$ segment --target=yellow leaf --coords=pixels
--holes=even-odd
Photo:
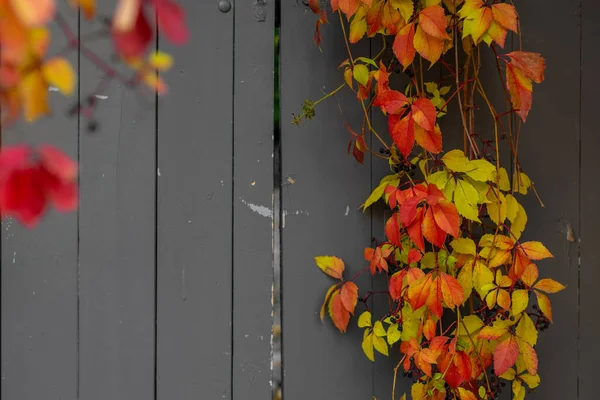
[[[10,0],[14,12],[21,21],[26,25],[31,27],[34,26],[40,26],[45,24],[52,20],[55,12],[55,0],[38,0],[34,1],[30,0]]]
[[[515,219],[511,223],[511,232],[515,237],[518,240],[524,230],[528,220],[527,214],[525,210],[520,203],[518,206],[518,211]]]
[[[507,209],[505,200],[505,196],[499,191],[497,189],[491,188],[488,193],[487,197],[489,201],[486,205],[490,219],[497,225],[502,225],[506,218]]]
[[[376,336],[381,337],[387,336],[386,335],[386,331],[383,326],[383,325],[380,321],[376,321],[374,325],[373,330]]]
[[[538,362],[538,358],[537,354],[532,346],[527,342],[522,340],[518,340],[519,350],[522,357],[523,363],[526,369],[531,376],[537,374]]]
[[[458,274],[457,279],[461,285],[465,294],[465,301],[473,290],[473,268],[474,260],[470,260],[460,269]]]
[[[462,18],[466,18],[474,12],[483,6],[483,1],[481,0],[466,0],[461,8],[458,13],[459,17]]]
[[[393,324],[388,327],[387,334],[387,340],[390,345],[392,345],[400,340],[401,336],[401,333],[399,329],[397,324]]]
[[[427,392],[426,387],[424,384],[417,382],[412,385],[411,390],[411,396],[413,400],[419,400],[427,398]]]
[[[373,334],[367,330],[364,333],[363,337],[362,346],[363,351],[369,360],[374,361],[374,353],[373,338]]]
[[[478,209],[476,203],[478,198],[478,194],[475,188],[469,183],[459,178],[456,182],[456,188],[454,191],[454,203],[460,215],[472,221],[480,222],[478,215]]]
[[[469,162],[469,170],[465,172],[468,176],[477,181],[484,182],[491,180],[496,170],[496,167],[488,161],[483,159],[479,159],[477,160],[473,160]]]
[[[459,394],[459,396],[460,400],[477,400],[476,396],[470,391],[464,388],[460,387],[458,388]]]
[[[509,331],[505,323],[498,323],[501,321],[497,321],[491,326],[487,326],[483,327],[479,333],[478,338],[489,340],[498,340]]]
[[[484,290],[482,290],[483,287],[493,282],[494,277],[492,271],[484,264],[480,261],[476,261],[473,268],[473,284],[476,290],[482,298],[484,295]]]
[[[95,1],[97,0],[71,0],[72,5],[75,7],[80,7],[83,12],[86,19],[90,20],[95,17],[96,6]]]
[[[482,204],[489,203],[489,200],[487,199],[487,195],[490,189],[490,187],[488,183],[476,181],[467,176],[465,176],[465,181],[471,184],[476,190],[478,194],[478,199],[477,203]]]
[[[325,311],[328,303],[332,294],[338,286],[338,284],[335,284],[330,287],[327,292],[325,296],[324,301],[320,310],[320,317],[321,321],[323,321],[325,316]]]
[[[442,160],[448,169],[454,172],[467,172],[470,168],[470,161],[464,154],[462,150],[455,149],[445,154],[442,158]]]
[[[381,337],[374,335],[372,335],[373,345],[376,350],[380,353],[386,356],[388,356],[389,355],[388,350],[388,346],[385,340]]]
[[[344,262],[340,258],[333,256],[318,256],[314,258],[317,265],[324,273],[336,279],[341,279],[345,268]]]
[[[48,91],[46,83],[42,75],[39,71],[33,71],[24,77],[19,85],[23,106],[24,117],[28,122],[32,122],[44,115],[49,113],[48,98]]]
[[[533,241],[529,241],[531,242],[526,242],[521,244],[520,248],[527,256],[529,258],[533,260],[539,260],[547,258],[552,258],[553,256],[541,242]]]
[[[364,86],[366,86],[368,82],[369,76],[369,71],[367,66],[363,64],[358,64],[354,66],[353,75],[354,79],[359,83]]]
[[[440,190],[444,190],[448,181],[451,177],[450,173],[448,171],[442,170],[444,171],[439,171],[432,174],[428,176],[426,180],[428,183],[436,185]]]
[[[474,333],[475,334],[484,326],[484,322],[480,318],[475,315],[470,315],[465,317],[461,320],[461,324],[459,328],[459,335],[466,336],[470,335],[474,337]]]
[[[43,78],[51,85],[57,87],[62,94],[69,95],[73,92],[75,84],[75,74],[71,65],[67,59],[60,57],[55,57],[44,63],[42,67]]]
[[[504,191],[509,191],[510,189],[510,183],[506,169],[503,167],[501,167],[498,174],[498,171],[494,171],[492,174],[492,178],[491,180],[497,183],[499,188]]]
[[[29,46],[32,52],[37,56],[41,58],[46,54],[47,49],[50,42],[50,32],[44,27],[37,27],[29,30]]]
[[[412,16],[414,12],[414,5],[413,0],[391,0],[391,5],[400,12],[405,22],[408,22]]]
[[[512,384],[513,398],[513,400],[522,400],[525,398],[526,390],[522,385],[520,381],[516,380],[514,380]]]
[[[566,287],[558,282],[554,280],[549,278],[545,278],[537,282],[534,286],[535,289],[540,290],[547,293],[557,293],[565,289]]]
[[[173,64],[173,60],[172,56],[164,52],[157,51],[149,54],[149,62],[152,67],[157,70],[161,71],[165,71],[171,68]]]
[[[434,37],[426,33],[422,28],[421,24],[419,24],[416,29],[414,38],[413,42],[415,49],[421,56],[429,61],[432,65],[437,62],[442,54],[444,46],[444,40]]]
[[[520,205],[514,196],[508,193],[505,197],[507,212],[507,217],[508,219],[511,223],[515,220],[519,210],[518,206]]]
[[[528,374],[524,374],[519,376],[519,378],[525,382],[529,387],[529,388],[534,389],[539,386],[540,380],[540,378],[538,374],[532,375]]]
[[[490,8],[486,7],[482,7],[472,12],[465,20],[463,27],[463,39],[470,34],[473,40],[477,45],[480,41],[482,36],[489,28],[493,18],[492,12]]]
[[[365,311],[359,316],[358,321],[358,327],[371,327],[371,319],[372,317],[370,312],[369,311]]]
[[[507,380],[514,380],[516,376],[516,371],[512,368],[510,368],[506,371],[501,375],[500,374],[500,378]]]
[[[529,294],[528,290],[517,289],[512,294],[512,314],[516,316],[527,309],[529,301]]]
[[[468,238],[458,238],[453,240],[450,244],[454,250],[458,253],[463,254],[469,254],[475,256],[476,254],[476,246],[473,240]]]
[[[516,328],[516,336],[533,346],[536,345],[538,338],[538,332],[532,320],[527,313],[523,313]]]
[[[165,94],[167,90],[167,87],[163,80],[153,71],[145,71],[142,75],[142,79],[146,85],[150,88],[154,90],[160,95]]]
[[[353,17],[351,21],[350,26],[349,39],[351,43],[356,43],[366,34],[367,30],[366,11],[365,7],[359,7],[359,8]]]
[[[453,199],[456,188],[456,183],[457,179],[452,178],[450,179],[449,179],[442,191],[447,199]]]

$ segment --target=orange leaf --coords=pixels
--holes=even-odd
[[[414,41],[415,32],[414,23],[409,23],[402,28],[396,36],[393,45],[393,50],[396,57],[402,66],[406,68],[411,65],[414,59],[416,51],[413,43]]]
[[[504,48],[505,43],[508,31],[500,24],[497,21],[493,20],[488,28],[487,33],[492,39],[495,42],[502,48]]]
[[[460,387],[461,388],[458,388],[460,400],[478,400],[478,397],[472,392],[464,388]]]
[[[29,122],[33,122],[41,116],[47,114],[50,110],[48,104],[48,92],[46,83],[43,78],[41,72],[37,71],[34,71],[22,78],[20,89],[23,104],[23,108],[25,119]]]
[[[475,11],[465,22],[465,30],[467,25],[470,25],[470,33],[475,43],[479,43],[479,42],[490,26],[493,16],[491,9],[488,7],[482,7]]]
[[[492,5],[492,11],[494,20],[503,27],[516,33],[518,33],[517,13],[514,6],[510,4],[506,3],[497,3]]]
[[[395,273],[390,277],[389,286],[390,295],[393,300],[398,300],[402,297],[403,280],[407,273],[405,269]]]
[[[432,64],[438,61],[442,54],[444,46],[444,41],[428,34],[424,31],[421,25],[417,25],[413,43],[416,51],[424,58],[431,62]]]
[[[431,340],[435,335],[436,331],[436,324],[433,320],[433,319],[429,318],[424,324],[423,329],[423,333],[427,339],[427,340]]]
[[[556,293],[561,291],[565,289],[565,286],[557,282],[552,279],[546,278],[547,279],[542,279],[538,282],[535,284],[534,288],[542,291],[548,293]]]
[[[521,280],[529,287],[533,286],[534,282],[538,279],[539,271],[536,265],[532,263],[530,263],[530,264],[526,266],[521,276]]]
[[[435,219],[434,214],[433,207],[429,207],[426,212],[423,221],[422,228],[423,236],[432,244],[438,247],[443,247],[446,237],[446,232],[439,227]]]
[[[400,240],[400,232],[399,213],[395,212],[388,220],[385,226],[385,230],[386,236],[391,243],[399,247],[402,247]]]
[[[344,262],[340,258],[333,256],[319,256],[315,257],[315,261],[318,267],[326,274],[336,279],[342,279],[342,275],[344,271],[345,267]]]
[[[506,67],[506,71],[507,87],[510,93],[513,107],[524,122],[525,122],[532,105],[532,85],[530,80],[526,77],[525,77],[520,69],[515,67],[511,62]]]
[[[436,115],[436,109],[431,100],[424,98],[419,98],[411,104],[412,116],[413,120],[420,126],[424,129],[428,131],[433,131],[435,127]]]
[[[410,238],[417,247],[422,251],[424,251],[425,247],[423,234],[422,227],[423,217],[424,211],[423,213],[423,208],[419,208],[419,209],[414,220],[406,229],[408,234]]]
[[[516,51],[506,54],[511,60],[511,64],[520,69],[524,76],[532,80],[537,83],[541,83],[544,79],[545,63],[545,59],[538,53]]]
[[[508,328],[502,325],[495,325],[491,326],[484,326],[478,334],[478,338],[482,339],[491,340],[497,340],[501,338],[505,334],[508,332]]]
[[[510,336],[501,342],[497,345],[494,351],[494,371],[497,376],[501,375],[514,365],[519,355],[519,347],[515,337]]]
[[[340,294],[341,300],[345,308],[349,313],[354,314],[354,310],[356,306],[358,298],[358,289],[357,285],[353,282],[345,282],[341,288]]]
[[[334,292],[330,301],[329,306],[329,312],[330,316],[336,327],[342,333],[346,332],[350,317],[350,313],[346,309],[343,304],[339,290]]]
[[[418,250],[413,248],[414,249],[410,249],[407,256],[407,261],[409,264],[414,262],[418,262],[422,258],[422,254]]]
[[[431,287],[430,294],[427,300],[427,305],[432,314],[439,318],[443,315],[442,298],[443,298],[441,280],[439,276],[433,280]]]
[[[443,200],[432,206],[434,218],[437,225],[441,229],[454,237],[458,237],[459,231],[460,218],[457,210],[455,205],[447,200]]]
[[[417,353],[417,354],[414,358],[416,366],[425,374],[430,377],[432,376],[432,369],[431,364],[436,363],[436,359],[431,350],[427,349],[423,349]]]
[[[409,302],[414,311],[418,309],[427,303],[428,298],[431,291],[432,281],[432,274],[427,274],[427,275],[419,279],[411,284],[408,289],[408,294]]]
[[[408,105],[408,100],[406,96],[402,93],[398,91],[394,90],[387,90],[383,92],[378,93],[374,101],[373,105],[380,107],[384,111],[391,114],[395,114],[399,113],[404,106]]]
[[[546,248],[542,243],[538,242],[526,242],[521,244],[519,250],[525,253],[529,259],[535,260],[539,260],[547,258],[552,258],[553,256]]]
[[[46,81],[50,84],[58,88],[60,92],[66,95],[70,95],[73,92],[75,84],[75,73],[69,61],[62,57],[55,57],[44,63],[42,67],[42,73]]]
[[[453,308],[461,305],[464,299],[464,292],[462,287],[460,283],[453,277],[445,273],[441,272],[439,278],[441,282],[441,288],[445,304],[450,308]]]
[[[549,322],[553,322],[552,308],[551,305],[549,298],[544,294],[536,290],[535,289],[535,293],[538,301],[538,305],[543,314],[551,321]]]
[[[345,14],[349,20],[351,16],[355,14],[357,10],[359,5],[358,0],[338,0],[337,3],[340,10]]]
[[[18,18],[27,26],[38,26],[43,25],[52,20],[55,12],[55,0],[10,0],[13,9]]]
[[[536,375],[538,368],[538,357],[536,352],[534,348],[530,344],[523,340],[519,340],[519,345],[520,351],[522,355],[524,365],[530,375]]]
[[[447,25],[444,11],[442,7],[438,5],[435,5],[424,8],[419,14],[419,26],[429,35],[435,38],[443,40],[445,39],[449,39],[446,29]]]
[[[503,309],[509,311],[510,309],[511,303],[511,299],[510,295],[507,290],[502,289],[498,289],[497,302]]]
[[[436,154],[440,153],[442,150],[442,138],[441,131],[437,125],[433,131],[428,131],[424,129],[417,125],[415,128],[415,139],[418,145],[431,153]]]

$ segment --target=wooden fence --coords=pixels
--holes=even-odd
[[[301,0],[236,0],[230,12],[219,12],[218,0],[183,0],[192,32],[192,43],[180,48],[160,42],[158,47],[174,54],[177,66],[165,76],[171,90],[164,98],[143,97],[113,81],[106,90],[97,91],[107,77],[81,53],[69,55],[79,72],[79,99],[95,96],[98,133],[89,134],[86,116],[69,117],[64,113],[75,100],[50,92],[55,116],[43,122],[4,129],[3,143],[25,140],[54,143],[81,163],[80,209],[76,214],[51,214],[34,230],[26,230],[10,218],[2,221],[1,312],[1,399],[126,400],[259,400],[271,398],[273,386],[283,381],[283,399],[390,399],[393,358],[369,362],[360,349],[360,332],[353,324],[345,338],[317,316],[328,282],[313,264],[314,255],[335,254],[344,258],[351,272],[363,268],[361,249],[383,234],[384,215],[380,209],[364,214],[357,209],[382,174],[382,167],[368,157],[362,167],[346,155],[347,133],[342,123],[361,124],[352,95],[341,95],[319,106],[316,117],[301,129],[288,123],[306,99],[314,99],[340,84],[338,65],[345,57],[337,23],[324,27],[323,53],[312,42],[315,18]],[[554,299],[555,323],[539,342],[541,386],[530,399],[596,399],[595,367],[600,357],[597,344],[600,271],[595,247],[600,239],[600,205],[597,111],[600,27],[600,5],[595,0],[564,0],[556,4],[541,0],[517,1],[527,50],[541,51],[547,59],[546,83],[536,86],[534,105],[522,136],[520,154],[546,205],[543,210],[528,198],[529,225],[525,235],[542,240],[556,256],[540,268],[569,287]],[[61,9],[73,29],[81,35],[94,30],[65,5]],[[279,96],[274,96],[275,27],[280,21]],[[273,304],[278,305],[281,295],[281,354],[277,335],[272,353]],[[90,42],[86,46],[108,60],[113,52],[109,42]],[[376,46],[365,41],[354,47],[365,56],[376,51]],[[274,126],[275,99],[280,99],[281,131]],[[449,119],[442,128],[447,138],[458,125]],[[100,12],[109,15],[114,3],[100,1]]]

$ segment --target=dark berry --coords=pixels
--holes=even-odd
[[[90,120],[87,125],[87,132],[90,133],[94,133],[97,131],[99,126],[98,122],[94,120]]]

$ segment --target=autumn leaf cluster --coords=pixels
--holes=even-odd
[[[502,134],[515,159],[517,153],[512,126],[525,122],[532,106],[533,83],[544,81],[545,60],[537,53],[522,50],[503,52],[509,33],[519,34],[520,21],[513,1],[448,0],[331,0],[328,8],[321,8],[316,0],[308,3],[319,17],[314,41],[320,46],[324,26],[332,17],[340,20],[349,57],[340,64],[344,86],[354,93],[365,115],[361,130],[347,126],[352,136],[347,150],[362,164],[366,153],[387,160],[391,174],[384,176],[363,203],[363,210],[382,201],[391,214],[385,225],[385,239],[364,250],[365,266],[351,280],[344,279],[345,263],[336,256],[316,256],[316,266],[336,281],[325,294],[320,316],[323,321],[327,313],[337,329],[345,334],[353,315],[358,314],[357,324],[363,331],[362,349],[367,358],[374,361],[377,354],[399,357],[398,369],[414,380],[410,396],[414,399],[495,399],[502,389],[501,381],[509,382],[515,399],[520,399],[540,384],[536,347],[539,333],[554,321],[549,296],[566,288],[549,277],[539,278],[542,260],[554,257],[541,242],[522,239],[529,219],[521,198],[536,191],[533,182],[517,162],[502,166],[499,148]],[[502,114],[492,105],[478,76],[483,50],[492,51],[505,92],[508,109]],[[440,120],[447,114],[450,101],[458,102],[465,148],[444,151]],[[493,139],[482,138],[474,128],[473,94],[477,92],[494,120]],[[373,58],[352,55],[352,45],[364,38],[383,37],[383,50]],[[385,280],[388,289],[379,293],[360,289],[354,281],[364,272]],[[439,63],[448,80],[426,81],[426,66]],[[390,309],[378,316],[370,305],[373,296],[387,296]],[[377,108],[387,121],[387,133],[374,129],[371,119]],[[394,84],[394,70],[406,73],[408,84]],[[379,152],[369,147],[368,135],[383,146]],[[294,123],[315,116],[310,106],[310,117],[305,113],[294,119]]]
[[[71,29],[57,10],[57,0],[0,0],[0,116],[3,127],[9,127],[20,119],[31,123],[51,114],[48,88],[53,87],[66,96],[71,95],[76,89],[77,77],[73,67],[65,55],[70,51],[81,51],[82,56],[90,58],[110,78],[115,78],[118,72],[105,61],[93,54]],[[34,225],[41,217],[49,204],[54,204],[61,211],[72,211],[77,205],[77,167],[65,154],[54,148],[49,152],[47,147],[25,149],[20,145],[14,147],[5,145],[0,153],[0,211],[5,215],[13,215],[26,225]],[[119,0],[109,24],[107,38],[113,42],[115,52],[132,71],[131,76],[122,79],[127,86],[134,87],[141,83],[160,93],[166,92],[166,85],[157,73],[170,69],[173,61],[167,53],[149,51],[157,28],[169,40],[177,44],[187,41],[188,33],[184,12],[174,0]],[[80,11],[86,22],[96,18],[96,0],[70,0],[71,5]],[[60,42],[61,38],[52,37],[49,28],[50,24],[56,24],[65,36],[64,49],[54,54],[48,53],[51,40]],[[66,185],[63,189],[48,189],[58,184],[49,184],[51,174]],[[60,192],[61,201],[57,201],[56,190]],[[153,27],[151,22],[156,19],[158,27]],[[65,170],[57,170],[58,165]]]

